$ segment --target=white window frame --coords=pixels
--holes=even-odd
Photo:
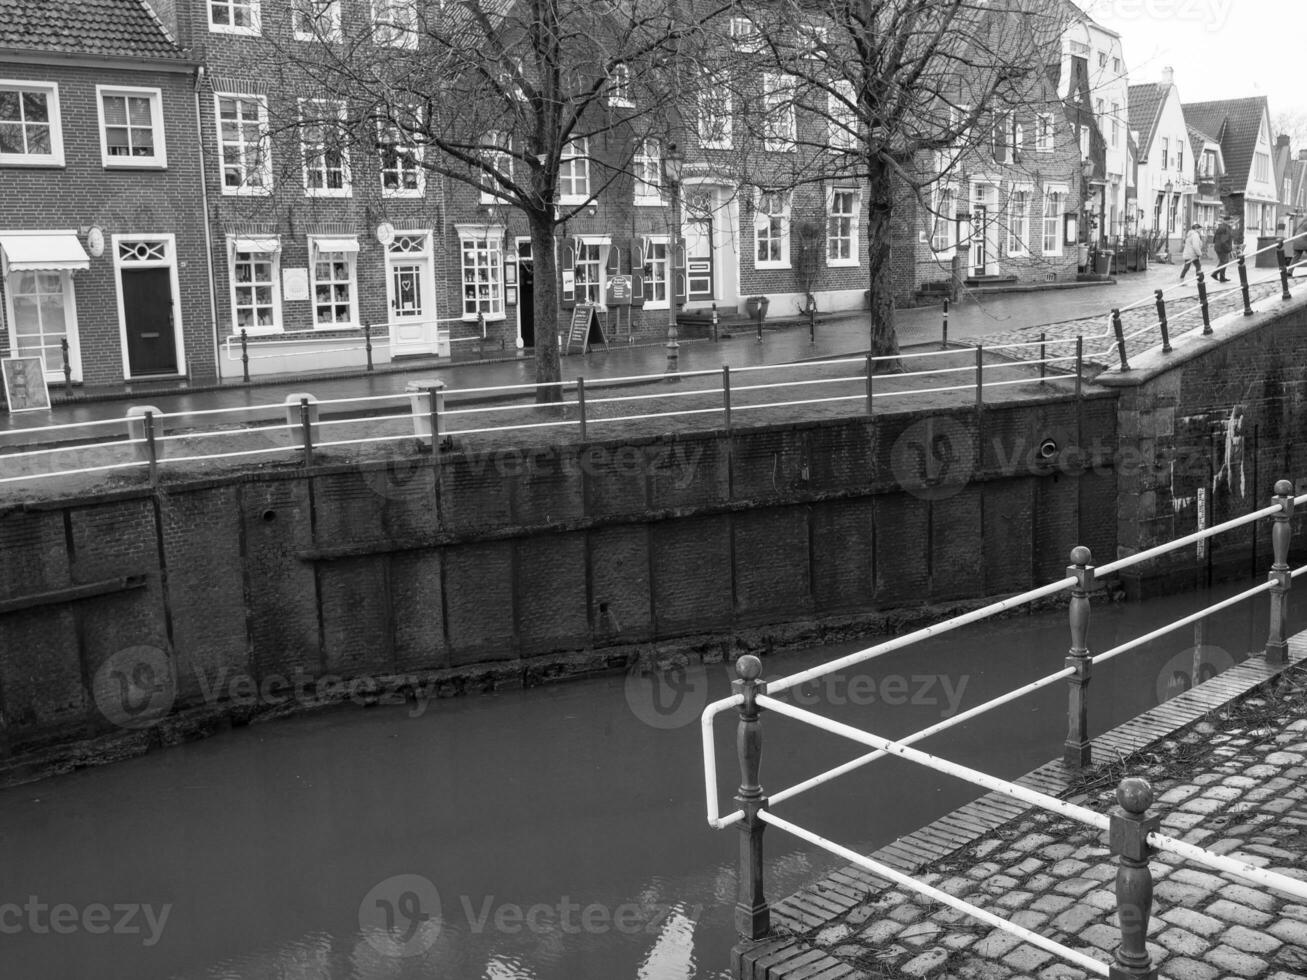
[[[1169,149],[1169,138],[1163,136],[1160,141],[1161,157],[1161,167],[1164,171],[1169,168],[1169,162],[1170,158]]]
[[[293,36],[298,41],[321,41],[337,43],[343,39],[342,28],[341,0],[292,0],[292,14]],[[306,19],[311,22],[307,30],[302,27]]]
[[[927,243],[936,257],[941,259],[950,258],[956,253],[957,243],[957,216],[958,189],[955,184],[936,184],[932,194],[931,227],[927,239]]]
[[[393,199],[422,199],[425,195],[424,146],[415,140],[411,145],[403,145],[405,135],[398,125],[390,125],[378,119],[378,157],[377,164],[382,196]],[[387,173],[394,173],[401,177],[407,172],[403,164],[406,158],[416,178],[416,188],[401,187],[389,188],[384,184]],[[386,168],[384,155],[387,147],[393,147],[397,162],[397,168]]]
[[[638,206],[661,206],[665,204],[662,183],[662,152],[660,140],[655,139],[638,140],[632,162],[632,168],[634,175],[633,205]]]
[[[1067,184],[1044,184],[1042,197],[1041,240],[1042,254],[1048,256],[1060,256],[1064,254],[1063,242],[1068,190]],[[1050,197],[1055,194],[1059,196],[1059,209],[1051,219],[1048,209]],[[1050,219],[1052,224],[1054,246],[1049,248]]]
[[[166,169],[167,160],[161,89],[144,87],[96,85],[96,103],[99,125],[99,135],[103,166],[107,169]],[[104,97],[121,97],[125,99],[146,98],[150,104],[151,122],[151,131],[154,153],[150,156],[113,156],[109,154],[104,107]]]
[[[485,322],[506,320],[504,280],[504,229],[502,225],[473,225],[455,224],[459,240],[459,270],[461,321],[476,322],[480,311]],[[484,251],[487,257],[485,279],[468,279],[468,265],[469,243],[473,252]],[[469,298],[466,292],[468,285],[477,286],[483,284],[489,287],[489,295],[484,298],[477,296],[470,299],[476,308],[468,311]],[[470,270],[477,273],[482,267],[478,261]],[[481,310],[482,301],[488,302],[488,310]]]
[[[790,251],[792,200],[788,192],[757,190],[754,201],[754,243],[753,256],[755,269],[790,269]],[[765,244],[769,246],[774,241],[779,242],[779,258],[759,258],[760,247]],[[782,208],[777,212],[763,209],[763,204],[779,202]],[[776,234],[772,235],[772,222],[775,218],[780,220],[779,228]]]
[[[1271,178],[1270,173],[1270,156],[1261,152],[1254,152],[1254,179],[1263,183],[1269,183]]]
[[[218,150],[217,159],[221,192],[225,196],[266,196],[272,194],[273,184],[270,135],[268,125],[268,104],[266,96],[223,92],[214,92],[214,107]],[[252,185],[247,182],[251,169],[248,164],[248,154],[259,151],[244,141],[244,134],[237,119],[238,138],[237,143],[240,151],[242,183],[236,187],[228,186],[226,180],[228,166],[225,151],[228,141],[224,140],[221,104],[224,99],[234,100],[238,103],[253,103],[258,105],[258,120],[262,148],[261,185]]]
[[[861,212],[859,189],[855,186],[828,186],[826,190],[826,230],[825,265],[832,268],[859,266],[859,221]],[[831,250],[832,243],[839,241],[848,243],[848,255],[844,257],[832,257]],[[836,195],[848,196],[850,210],[846,212],[835,212]],[[832,226],[835,221],[847,222],[847,234],[832,234]]]
[[[352,193],[348,145],[342,139],[340,149],[341,188],[327,187],[329,172],[325,159],[327,146],[326,133],[327,120],[325,118],[311,124],[323,126],[322,140],[313,159],[322,158],[323,188],[312,187],[310,183],[310,147],[306,140],[304,110],[306,106],[337,106],[337,117],[343,122],[347,108],[343,101],[322,99],[300,99],[298,101],[298,115],[303,184],[305,197],[351,197]]]
[[[239,253],[237,236],[228,236],[227,242],[229,291],[229,302],[233,335],[239,335],[242,329],[249,335],[263,335],[281,333],[284,329],[281,288],[281,260],[282,252],[279,242],[276,251]],[[239,323],[237,288],[247,286],[236,279],[237,254],[247,254],[252,256],[251,261],[258,261],[257,256],[267,256],[271,266],[271,276],[273,323],[269,325],[252,324],[244,326]],[[248,288],[254,289],[257,284],[252,278]]]
[[[634,103],[631,92],[631,79],[629,66],[622,61],[614,65],[609,77],[610,84],[608,100],[608,105],[615,107],[634,108]]]
[[[589,142],[589,137],[581,137],[569,141],[564,148],[560,157],[559,172],[559,190],[558,203],[562,205],[572,205],[583,204],[591,198]],[[572,193],[563,193],[563,179],[565,168],[568,173],[568,183],[572,189]],[[582,194],[574,191],[578,184],[584,188]]]
[[[257,36],[261,34],[261,0],[204,0],[207,12],[209,32],[226,33],[250,36]],[[236,9],[244,7],[249,9],[250,26],[217,23],[213,17],[215,7],[226,7],[234,22]]]
[[[857,145],[857,113],[850,106],[855,100],[856,94],[852,83],[845,79],[838,79],[833,82],[831,91],[828,95],[828,142],[831,148],[839,150],[851,150]]]
[[[371,23],[373,30],[373,41],[378,45],[412,50],[418,46],[420,22],[418,0],[371,0]]]
[[[785,75],[777,73],[764,73],[763,79],[764,123],[764,149],[771,152],[786,152],[794,149],[797,133],[794,101],[796,93],[793,82],[788,80]]]
[[[318,238],[338,238],[347,236],[312,236],[308,236],[310,293],[310,312],[313,329],[318,330],[350,330],[359,328],[359,288],[357,262],[358,251],[347,252],[319,251],[317,244]],[[319,322],[317,308],[319,304],[317,293],[319,282],[317,268],[322,255],[343,255],[349,274],[346,280],[331,279],[326,281],[333,287],[343,281],[349,286],[349,317],[347,321]],[[334,307],[339,305],[333,297],[327,305]]]
[[[1030,255],[1030,233],[1033,196],[1033,186],[1026,184],[1014,184],[1009,193],[1007,213],[1007,238],[1006,247],[1007,255],[1013,257],[1022,257]],[[1019,213],[1015,208],[1021,195],[1025,195],[1023,205]]]
[[[511,132],[491,130],[485,133],[484,143],[500,146],[504,149],[490,150],[483,150],[481,154],[491,165],[506,173],[512,179]],[[482,190],[479,195],[479,203],[492,205],[503,203],[505,198],[489,190]],[[483,180],[492,185],[498,183],[493,176],[482,171]]]
[[[1111,105],[1111,145],[1114,149],[1119,147],[1120,143],[1120,103],[1113,102]]]
[[[76,291],[73,271],[63,270],[57,272],[32,272],[34,276],[57,275],[60,280],[64,310],[65,330],[64,335],[69,343],[69,361],[72,371],[71,380],[82,381],[82,366],[80,354],[80,332],[77,314]],[[16,289],[15,277],[26,274],[11,272],[8,280],[0,280],[4,286],[4,313],[11,356],[22,356],[19,345],[14,304]],[[63,379],[62,360],[55,363],[45,363],[45,378],[49,381]]]
[[[752,19],[746,15],[735,15],[730,18],[729,25],[729,34],[738,50],[748,52],[755,52],[761,49],[761,33]]]
[[[43,94],[46,98],[50,139],[50,154],[0,153],[0,166],[41,167],[63,167],[65,163],[60,109],[59,88],[57,83],[6,79],[0,79],[0,91],[18,92],[21,111],[23,93]]]
[[[602,309],[606,309],[607,267],[608,252],[612,246],[610,235],[583,235],[577,237],[581,247],[589,251],[594,250],[595,259],[576,257],[574,285],[574,295],[576,303],[590,302]],[[580,275],[582,265],[594,268],[594,278]],[[582,299],[583,290],[588,291],[593,285],[595,293],[594,298]]]
[[[645,301],[644,310],[663,310],[670,309],[673,288],[671,263],[672,259],[670,239],[669,235],[650,235],[647,239],[648,253],[646,259],[650,272],[647,281],[652,284],[648,289],[654,297]],[[662,246],[663,254],[661,259],[654,259],[654,246]],[[656,297],[657,284],[662,282],[664,295],[661,300]],[[658,275],[660,268],[662,275]]]
[[[183,320],[184,306],[180,289],[176,237],[173,233],[146,234],[142,233],[111,234],[109,247],[112,253],[123,376],[127,381],[132,379],[122,284],[122,268],[168,268],[170,276],[170,284],[173,307],[174,352],[179,371],[185,372],[187,363],[184,342],[186,334]],[[163,244],[161,257],[125,262],[122,253],[122,246],[146,242]],[[147,378],[158,377],[147,374]]]
[[[731,149],[733,137],[733,96],[729,86],[718,84],[711,71],[705,70],[702,79],[703,88],[698,97],[697,129],[701,147],[707,149]]]
[[[1055,117],[1053,113],[1038,113],[1036,119],[1035,150],[1040,153],[1054,153],[1056,140]]]

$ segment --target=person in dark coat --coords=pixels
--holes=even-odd
[[[1213,244],[1216,253],[1218,266],[1213,275],[1213,279],[1223,283],[1228,282],[1226,266],[1230,259],[1232,250],[1233,238],[1231,228],[1223,216],[1214,232]]]
[[[1291,243],[1291,247],[1293,254],[1293,264],[1296,268],[1304,259],[1307,254],[1307,217],[1303,217],[1293,230],[1294,237]],[[1290,273],[1296,275],[1299,269],[1295,268]]]

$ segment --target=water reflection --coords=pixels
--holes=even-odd
[[[172,909],[158,943],[146,947],[139,935],[21,932],[0,937],[0,977],[44,980],[175,977],[184,980],[499,980],[715,980],[726,977],[733,934],[735,831],[711,832],[703,817],[702,755],[696,722],[668,727],[674,704],[650,723],[631,704],[630,678],[614,676],[547,689],[441,702],[416,719],[402,708],[346,709],[246,729],[120,764],[0,792],[0,906],[34,896],[47,903],[147,903]],[[1061,668],[1069,640],[1063,611],[977,625],[865,665],[839,682],[840,700],[819,711],[893,738]],[[872,850],[978,795],[968,786],[888,758],[783,804],[785,817],[850,847]],[[1243,660],[1264,641],[1268,610],[1264,601],[1243,604],[1200,632],[1189,626],[1097,668],[1091,688],[1091,727],[1098,732],[1159,702],[1213,669]],[[926,749],[1009,778],[1058,755],[1065,732],[1065,690],[1057,686],[933,739]],[[865,752],[861,747],[773,715],[764,721],[763,782],[773,792]],[[1093,609],[1089,644],[1096,653],[1200,607],[1202,595]],[[838,863],[778,831],[767,836],[767,894],[778,900]],[[717,730],[724,812],[736,777],[732,724],[724,719]],[[767,676],[788,673],[855,648],[848,645],[770,661]],[[729,672],[713,666],[694,678],[712,699],[728,694]],[[927,692],[912,677],[947,678]],[[430,882],[439,898],[424,894],[414,879]],[[947,693],[965,691],[960,706]]]

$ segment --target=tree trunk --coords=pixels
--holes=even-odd
[[[562,402],[560,353],[559,346],[559,312],[558,279],[554,237],[554,223],[550,212],[528,212],[532,239],[534,344],[536,367],[536,403],[553,403]]]
[[[868,161],[869,184],[867,198],[868,232],[867,241],[870,299],[870,353],[877,357],[898,357],[899,351],[894,320],[895,309],[892,285],[891,222],[893,203],[893,187],[888,166],[876,156]],[[877,370],[899,370],[901,365],[896,361],[878,362]]]

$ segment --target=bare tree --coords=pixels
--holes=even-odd
[[[559,299],[554,241],[557,228],[586,209],[618,180],[635,178],[635,157],[645,140],[673,140],[679,105],[693,98],[698,73],[683,70],[715,46],[712,26],[730,4],[682,0],[392,0],[380,5],[390,16],[357,19],[345,24],[313,18],[314,11],[331,8],[319,0],[297,0],[324,44],[280,46],[285,90],[301,95],[295,114],[272,124],[284,132],[308,129],[322,147],[325,134],[354,150],[354,158],[389,154],[518,211],[530,229],[535,266],[534,300],[537,400],[561,399],[558,336]],[[327,107],[327,116],[314,116],[314,107]]]
[[[1063,114],[1052,75],[1060,63],[1064,9],[1048,0],[779,0],[750,10],[757,38],[752,47],[763,70],[784,78],[793,107],[822,124],[792,134],[797,149],[781,162],[753,155],[749,180],[762,186],[840,180],[862,182],[868,227],[866,248],[871,303],[870,350],[878,356],[898,355],[890,271],[894,210],[913,197],[929,212],[930,190],[980,146],[1003,146],[1026,113],[1026,125],[1034,130],[1033,108],[1042,107]],[[776,114],[794,110],[776,97],[763,97],[753,130],[761,146],[774,134]]]

